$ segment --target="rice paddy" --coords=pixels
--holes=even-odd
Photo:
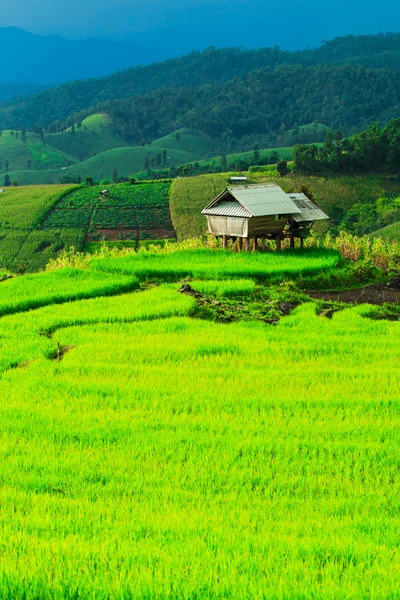
[[[305,252],[296,257],[284,253],[263,263],[254,261],[254,271],[241,255],[189,252],[168,252],[164,263],[143,257],[91,259],[86,269],[59,270],[0,283],[1,301],[14,312],[0,317],[0,363],[2,398],[0,409],[0,598],[34,600],[179,598],[202,599],[369,599],[398,598],[400,586],[399,536],[400,478],[398,455],[400,416],[400,322],[368,319],[376,309],[365,305],[335,313],[332,320],[316,315],[316,304],[307,301],[273,327],[257,321],[220,324],[194,318],[195,299],[176,292],[181,273],[197,274],[202,292],[229,296],[253,294],[255,281],[289,273],[292,279],[308,271],[314,273],[336,268],[337,253]],[[138,292],[138,280],[162,277],[164,266],[166,283]],[[31,306],[21,304],[24,286]],[[207,261],[212,281],[205,277]]]

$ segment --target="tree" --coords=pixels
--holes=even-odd
[[[25,141],[26,143],[27,139],[26,129],[24,125],[22,128],[21,134],[21,138],[24,143]]]
[[[180,132],[177,132],[175,136],[177,143],[180,143],[181,139],[181,135]]]
[[[132,185],[136,184],[136,179],[134,177],[130,177],[129,179],[129,183]]]
[[[30,159],[28,159],[27,164],[27,168],[29,171],[32,167],[32,160]]]
[[[256,149],[255,151],[254,149],[253,159],[252,161],[254,165],[256,165],[260,164],[260,153],[258,149]]]
[[[113,183],[117,183],[118,181],[118,173],[116,168],[114,168],[113,171],[112,175],[112,179]]]
[[[279,161],[276,167],[278,172],[281,177],[285,177],[290,172],[287,162],[284,160],[280,160],[282,161]]]
[[[228,169],[227,159],[226,155],[222,155],[221,158],[221,167],[223,172],[226,172]]]
[[[87,176],[85,179],[85,181],[88,187],[92,187],[94,183],[93,178],[91,176]]]
[[[18,187],[19,186],[19,182],[15,179],[12,181],[12,185],[15,187]]]
[[[7,173],[4,178],[4,187],[8,187],[11,186],[11,180],[9,175]]]
[[[144,162],[144,170],[146,171],[150,171],[150,160],[149,156],[146,156]]]
[[[162,153],[162,157],[163,165],[166,166],[167,164],[167,151],[165,148]]]
[[[9,162],[7,159],[5,162],[5,170],[6,172],[9,171]]]

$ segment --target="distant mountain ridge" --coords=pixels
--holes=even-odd
[[[92,78],[108,75],[116,71],[140,64],[147,64],[157,59],[162,59],[166,55],[155,54],[131,42],[119,42],[97,39],[92,39],[72,41],[60,36],[42,36],[33,34],[15,27],[0,28],[0,56],[7,56],[7,60],[2,62],[0,73],[0,83],[11,82],[50,86],[58,85],[71,80]]]
[[[318,48],[295,52],[284,51],[277,47],[271,48],[251,49],[227,48],[223,49],[209,48],[202,52],[193,52],[187,55],[144,66],[140,66],[117,72],[110,76],[82,81],[73,81],[32,96],[27,101],[17,100],[0,108],[0,128],[24,126],[31,127],[36,124],[48,125],[54,121],[67,119],[77,112],[84,111],[104,102],[125,99],[146,94],[161,88],[198,87],[205,84],[224,83],[235,78],[240,78],[254,70],[268,68],[272,70],[285,65],[301,65],[305,67],[315,67],[319,65],[340,65],[363,66],[368,68],[400,70],[400,33],[389,33],[370,36],[346,36],[325,42]],[[307,122],[312,122],[311,116]]]

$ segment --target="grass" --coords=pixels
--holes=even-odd
[[[277,152],[281,160],[290,160],[293,152],[293,146],[288,147],[271,148],[259,150],[260,158],[263,159],[269,157],[272,152]],[[251,161],[255,151],[248,151],[246,152],[240,152],[226,155],[227,165],[231,167],[243,158],[246,162]],[[196,161],[200,166],[206,166],[210,167],[215,166],[221,167],[221,156],[216,156],[211,158],[207,158],[202,160]]]
[[[139,288],[139,281],[134,276],[117,276],[110,274],[79,269],[63,269],[61,270],[18,277],[2,282],[0,302],[0,316],[21,312],[48,305],[86,298],[90,298],[97,295],[103,296],[114,295]]]
[[[37,227],[49,209],[57,202],[61,195],[71,188],[71,186],[59,185],[57,186],[36,186],[9,188],[5,188],[4,192],[0,194],[0,227],[14,229],[32,229]]]
[[[73,229],[63,228],[65,229],[37,230],[29,232],[25,238],[18,252],[12,261],[8,262],[8,267],[18,271],[26,271],[30,272],[44,269],[49,261],[56,258],[61,251],[68,251],[72,249],[78,251],[83,249],[86,237],[86,231],[78,228]]]
[[[208,154],[213,150],[215,144],[211,138],[202,132],[191,129],[181,128],[170,134],[156,140],[151,143],[151,147],[161,149],[175,150],[188,152],[199,158]]]
[[[369,236],[372,238],[380,238],[387,241],[395,241],[400,242],[400,222],[396,222],[389,225],[374,232]]]
[[[313,303],[303,305],[273,327],[260,323],[217,324],[188,318],[194,301],[165,286],[139,293],[77,301],[4,317],[0,320],[2,385],[1,428],[0,598],[100,599],[173,598],[369,599],[396,598],[400,583],[397,526],[400,484],[397,446],[400,398],[397,367],[400,358],[399,323],[366,319],[371,306],[345,310],[328,319],[317,316]],[[70,347],[62,361],[51,360],[64,347]]]
[[[105,272],[113,272],[123,274],[133,274],[143,281],[155,279],[166,281],[177,281],[186,277],[215,280],[213,279],[248,278],[260,281],[267,281],[278,280],[284,277],[304,277],[334,270],[340,259],[336,251],[310,250],[302,252],[294,252],[286,251],[280,254],[272,253],[260,254],[235,253],[228,251],[203,249],[191,250],[175,250],[173,246],[167,251],[155,253],[147,252],[132,253],[120,258],[93,258],[90,263],[91,268]]]
[[[59,169],[61,173],[61,168],[75,162],[74,158],[59,151],[49,145],[44,145],[37,135],[30,133],[26,133],[26,142],[22,141],[20,132],[17,140],[16,134],[12,135],[10,131],[3,131],[0,137],[0,174],[4,174],[20,170],[34,170],[38,171],[52,169]],[[8,161],[8,168],[6,168],[6,161]],[[30,169],[27,162],[30,161]],[[14,178],[18,179],[18,175]]]
[[[98,154],[112,149],[124,147],[129,145],[120,134],[114,131],[111,119],[108,115],[102,114],[94,114],[83,120],[81,128],[75,127],[75,134],[71,133],[71,128],[67,129],[64,133],[48,134],[45,135],[46,142],[55,148],[72,156],[79,161],[91,158],[94,154]]]
[[[190,286],[194,289],[202,294],[208,295],[209,294],[215,295],[221,297],[232,297],[252,294],[255,290],[255,281],[250,279],[234,279],[230,280],[213,280],[209,281],[205,280],[198,280],[190,281]]]

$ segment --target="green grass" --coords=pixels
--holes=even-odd
[[[391,224],[372,233],[369,237],[374,238],[381,238],[387,241],[400,241],[400,222],[396,222]]]
[[[37,274],[21,276],[2,282],[0,302],[0,316],[21,312],[48,305],[55,304],[92,297],[97,295],[102,296],[114,295],[133,290],[139,287],[139,281],[134,276],[116,276],[112,274],[97,272],[91,272],[80,269],[64,269],[60,270]]]
[[[72,177],[80,176],[83,178],[90,176],[97,180],[111,180],[114,167],[119,175],[128,177],[142,171],[146,157],[150,158],[155,157],[160,153],[160,149],[149,147],[126,147],[106,151],[69,168],[63,173]],[[168,162],[168,166],[177,166],[190,161],[194,158],[192,154],[187,152],[176,150],[172,150],[167,153],[170,158]]]
[[[281,160],[290,160],[292,155],[293,147],[287,147],[264,149],[259,151],[261,159],[267,158],[273,152],[277,152]],[[226,156],[228,166],[235,165],[239,160],[251,161],[255,151],[249,151],[247,152],[241,152],[230,154]],[[221,167],[221,156],[216,156],[214,157],[196,161],[201,166],[205,166],[209,167],[216,166]]]
[[[50,259],[55,259],[61,251],[68,251],[72,249],[76,251],[83,250],[86,237],[86,231],[82,229],[60,228],[59,229],[43,230],[36,230],[28,233],[14,259],[7,264],[9,268],[18,270],[37,271],[45,268]]]
[[[170,134],[152,142],[151,147],[160,149],[175,150],[187,152],[191,153],[199,158],[208,154],[214,150],[215,143],[209,136],[199,131],[185,128],[181,128]]]
[[[29,170],[28,161],[31,161],[30,169],[39,170],[58,169],[61,174],[61,168],[70,164],[76,162],[74,158],[48,145],[44,145],[38,136],[31,133],[27,133],[27,141],[23,142],[20,135],[17,140],[15,134],[12,136],[10,131],[3,131],[0,137],[0,174],[8,173],[20,170]],[[8,161],[8,169],[6,169],[6,161]],[[18,175],[14,178],[18,179]]]
[[[158,279],[165,281],[176,281],[187,277],[205,279],[251,278],[260,281],[270,281],[280,279],[284,277],[301,277],[312,276],[320,272],[327,272],[334,269],[339,261],[339,253],[334,251],[314,250],[307,250],[302,252],[262,253],[251,254],[247,253],[235,253],[228,251],[203,249],[193,250],[176,250],[172,248],[167,252],[153,253],[147,252],[133,253],[121,258],[93,258],[91,262],[91,268],[106,272],[112,272],[124,274],[133,274],[142,280]]]
[[[60,186],[41,186],[6,188],[4,192],[0,194],[0,227],[6,228],[23,229],[32,229],[38,226],[44,216],[47,212],[57,201],[61,195],[71,188],[71,186]]]
[[[212,281],[198,280],[190,281],[190,286],[195,290],[205,295],[211,294],[222,297],[232,297],[252,294],[255,290],[255,284],[254,280],[248,279],[234,279],[230,280],[210,280]]]
[[[64,133],[46,134],[45,137],[46,141],[55,148],[68,154],[75,157],[75,159],[81,161],[90,158],[94,155],[116,148],[120,148],[129,145],[120,134],[114,131],[112,124],[111,118],[104,114],[94,114],[83,120],[80,128],[76,128],[73,136],[71,128],[67,129]]]
[[[371,307],[343,310],[330,320],[315,315],[315,304],[305,304],[274,327],[259,323],[218,324],[189,318],[194,301],[166,286],[139,293],[77,301],[4,317],[0,320],[2,388],[0,412],[1,433],[0,596],[10,600],[49,598],[54,600],[127,598],[272,599],[347,600],[397,598],[400,584],[397,529],[400,485],[398,464],[399,392],[397,366],[400,358],[399,323],[366,319]],[[60,362],[52,360],[64,345],[71,349]]]

